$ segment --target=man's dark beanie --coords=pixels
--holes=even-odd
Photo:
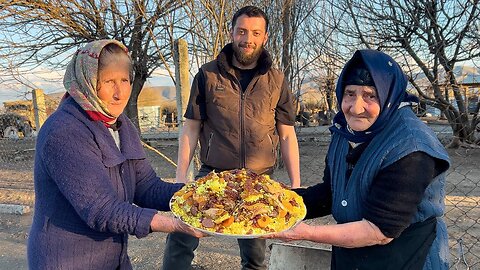
[[[370,73],[362,62],[356,62],[358,63],[353,63],[349,66],[347,70],[343,76],[343,80],[344,86],[350,85],[371,86],[375,87],[375,84],[370,74]]]

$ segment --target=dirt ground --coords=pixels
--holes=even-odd
[[[447,179],[447,206],[445,218],[448,225],[450,237],[451,269],[480,269],[480,209],[479,205],[480,191],[480,170],[478,166],[480,162],[480,149],[458,149],[449,151],[453,166],[450,170]],[[0,140],[0,203],[24,204],[33,206],[33,185],[32,176],[34,145],[34,141],[24,140],[20,141]],[[0,269],[27,269],[26,260],[26,243],[33,213],[22,215],[0,214]],[[194,269],[203,269],[222,270],[226,268],[233,269],[240,269],[240,262],[236,240],[228,238],[209,237],[202,239],[194,260]],[[327,147],[328,140],[314,136],[305,136],[300,138],[302,184],[306,186],[316,183],[321,177],[323,169],[323,162]],[[143,239],[130,238],[128,251],[135,269],[159,269],[161,266],[166,234],[154,233]],[[170,181],[174,178],[175,168],[163,158],[150,150],[146,150],[154,168],[160,176]],[[169,141],[151,142],[153,146],[169,158],[176,160],[177,144],[173,139]],[[286,182],[288,178],[286,173],[282,168],[275,173],[274,178],[280,181]],[[316,224],[323,224],[332,223],[331,218],[320,218],[308,222]],[[294,243],[309,246],[322,246],[306,242]],[[269,260],[269,250],[266,256]]]

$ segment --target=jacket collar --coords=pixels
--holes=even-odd
[[[98,147],[102,154],[102,162],[107,167],[112,167],[122,163],[129,159],[144,159],[146,156],[140,140],[138,132],[126,115],[122,113],[117,120],[122,122],[121,126],[118,131],[119,131],[121,151],[117,147],[114,140],[107,127],[100,121],[92,121],[81,107],[70,97],[62,102],[60,109],[61,109],[72,115],[82,123],[85,127],[85,129],[91,132]]]
[[[233,46],[231,42],[223,48],[217,57],[217,61],[220,72],[224,73],[235,74],[233,65],[232,64],[233,50]],[[272,66],[273,62],[271,57],[267,50],[263,49],[263,50],[258,60],[256,69],[257,68],[260,74],[265,74],[269,71]]]

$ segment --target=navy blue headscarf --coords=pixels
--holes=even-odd
[[[382,130],[392,116],[399,108],[401,102],[418,102],[418,98],[414,96],[407,94],[406,89],[408,80],[398,64],[389,56],[382,52],[374,50],[357,50],[351,59],[347,62],[340,75],[336,88],[336,94],[339,111],[334,118],[330,131],[335,132],[352,142],[359,143],[369,141]],[[366,69],[369,73],[376,89],[380,105],[380,114],[372,126],[364,131],[354,131],[348,127],[345,116],[341,109],[341,105],[346,84],[352,84],[352,78],[347,78],[347,76],[358,76],[358,73],[354,72],[356,68],[362,69]],[[359,85],[369,85],[373,84],[368,82]],[[358,80],[355,77],[353,81]]]

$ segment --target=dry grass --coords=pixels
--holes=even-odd
[[[32,191],[28,191],[9,189],[0,189],[0,203],[7,204],[17,204],[33,206],[34,204],[34,199],[35,195]]]

